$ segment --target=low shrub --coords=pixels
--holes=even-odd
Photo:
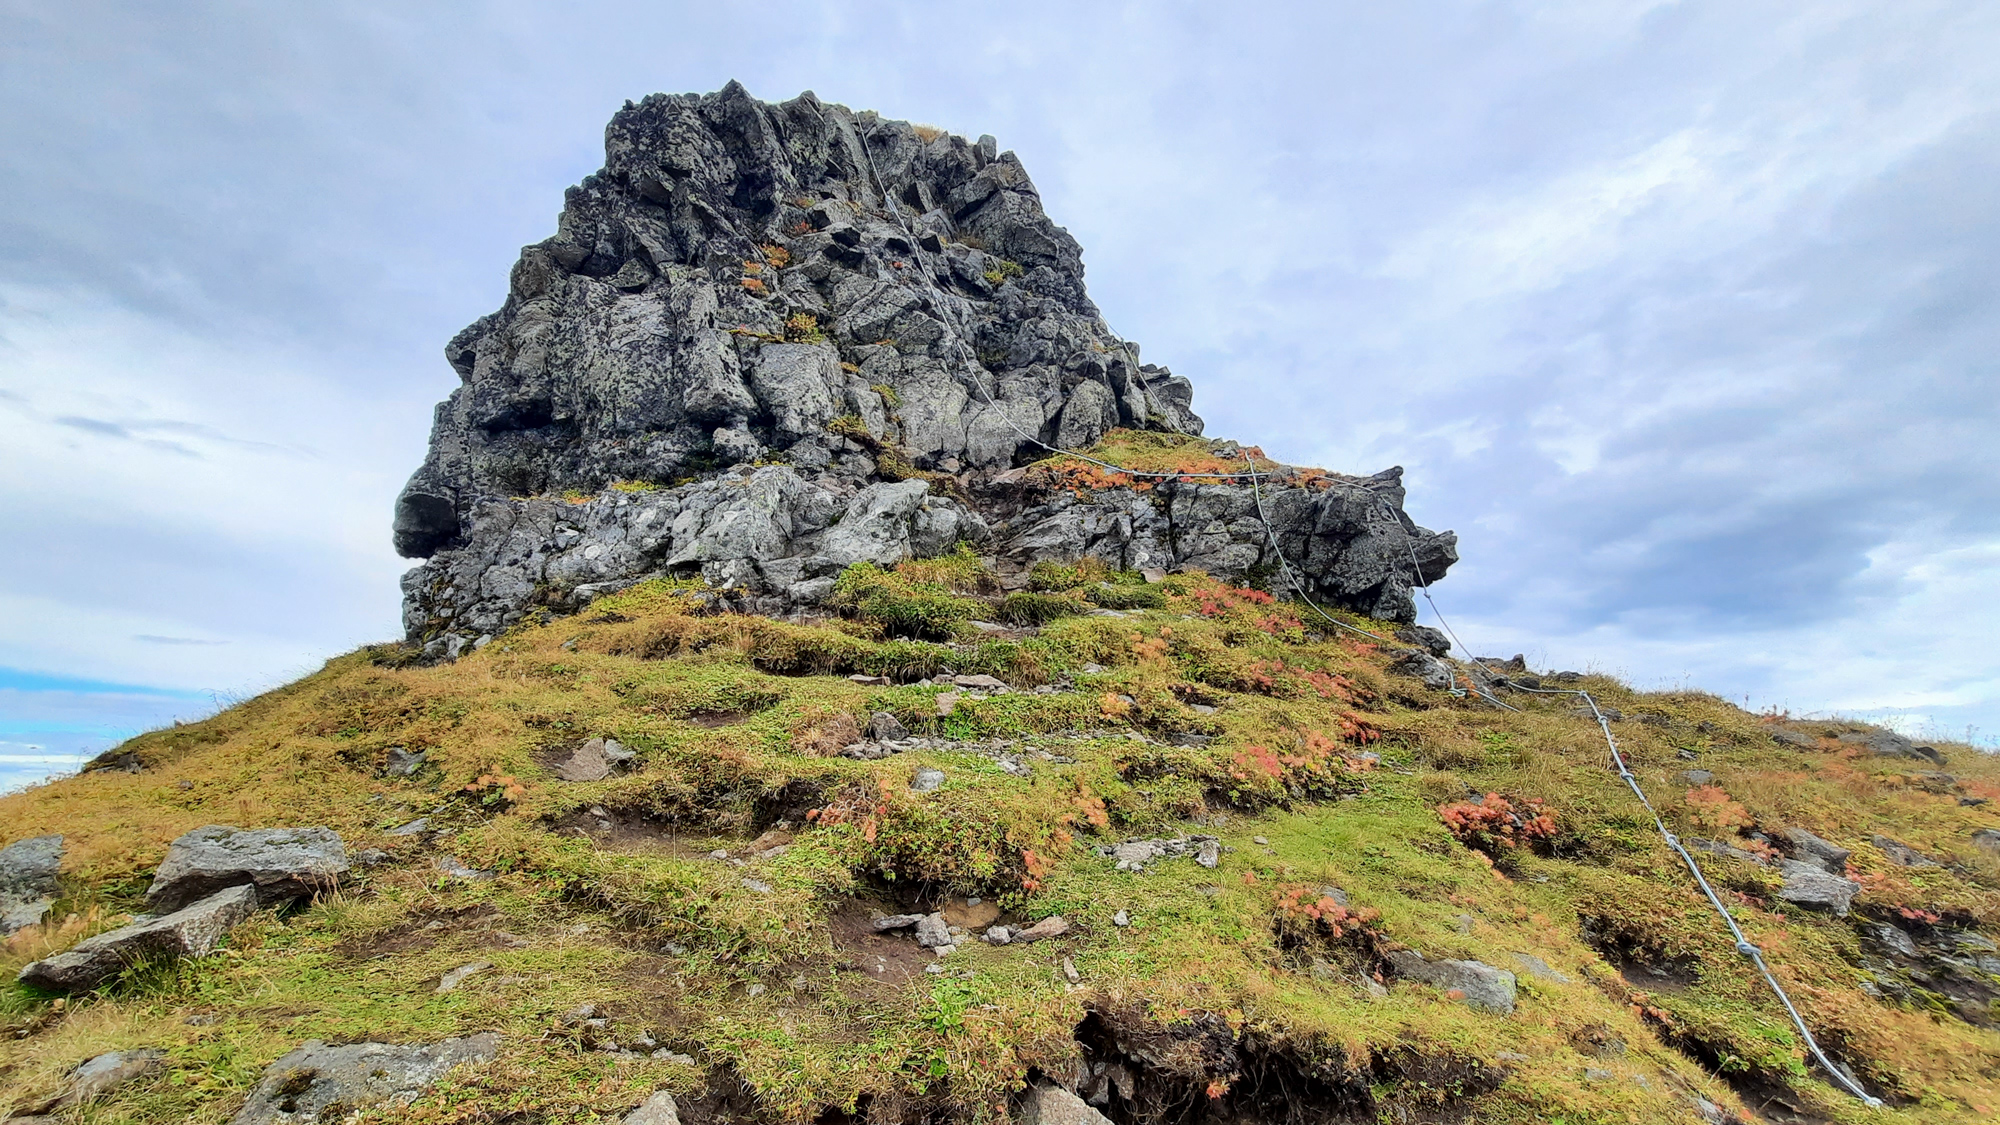
[[[1040,625],[1062,618],[1086,613],[1090,607],[1072,595],[1018,591],[1007,596],[997,608],[995,614],[1001,621],[1017,625]]]
[[[917,567],[915,575],[884,569],[870,562],[853,564],[840,574],[828,603],[835,611],[879,626],[886,636],[924,640],[949,640],[956,636],[962,623],[970,619],[978,603],[954,593],[950,584],[935,573],[924,573],[923,564],[902,564]]]

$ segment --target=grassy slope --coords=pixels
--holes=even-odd
[[[0,799],[7,838],[59,831],[69,839],[58,923],[0,946],[4,973],[134,911],[170,839],[200,824],[322,824],[395,856],[332,899],[239,927],[225,952],[197,963],[136,970],[105,995],[59,1003],[15,989],[0,995],[0,1115],[48,1096],[67,1067],[111,1047],[165,1046],[171,1066],[76,1119],[112,1122],[224,1121],[266,1063],[306,1038],[418,1040],[491,1028],[506,1036],[500,1061],[461,1072],[399,1121],[610,1121],[657,1086],[682,1094],[693,1119],[733,1112],[804,1122],[830,1106],[887,1119],[945,1106],[974,1120],[995,1114],[1031,1068],[1068,1073],[1086,1013],[1162,1040],[1224,1023],[1249,1056],[1365,1092],[1386,1121],[1466,1111],[1477,1121],[1651,1122],[1696,1120],[1687,1093],[1743,1104],[1700,1057],[1836,1121],[1990,1121],[2000,1036],[1952,1016],[1864,996],[1853,924],[1780,908],[1768,870],[1717,859],[1709,868],[1822,1037],[1900,1106],[1873,1116],[1805,1070],[1792,1034],[1607,766],[1595,729],[1558,702],[1528,699],[1509,715],[1386,674],[1390,652],[1308,632],[1287,608],[1192,575],[1173,577],[1165,606],[1128,617],[1065,616],[1025,639],[956,650],[875,639],[864,621],[802,626],[698,613],[687,591],[655,584],[602,600],[583,616],[526,627],[448,667],[395,667],[385,651],[365,651],[211,719],[132,740],[143,772],[96,772]],[[1585,683],[1607,705],[1663,717],[1616,727],[1641,778],[1682,832],[1728,837],[1727,823],[1803,826],[1851,848],[1868,887],[1856,909],[2000,930],[2000,866],[1968,841],[1993,815],[1909,781],[1910,762],[1869,758],[1829,739],[1810,749],[1777,744],[1759,719],[1700,692],[1642,695],[1594,676]],[[1017,922],[1063,913],[1072,934],[1033,946],[964,945],[932,976],[908,939],[861,937],[855,919],[972,894],[998,900]],[[1422,984],[1365,987],[1391,943],[1514,969],[1513,952],[1539,955],[1573,983],[1523,978],[1511,1018],[1475,1011]],[[862,762],[817,753],[875,709],[954,739],[1012,739],[1034,769],[1025,779],[974,753],[927,751]],[[1452,837],[1437,811],[1475,790],[1546,802],[1555,837],[1485,856]],[[846,671],[925,672],[948,655],[957,671],[992,670],[1021,687],[1073,675],[1075,690],[970,701],[939,722],[932,687],[855,685]],[[877,577],[876,611],[914,597],[945,632],[965,629],[947,599],[981,586],[961,559]],[[1145,874],[1118,873],[1093,847],[1137,835],[1216,833],[1228,847],[1218,870],[1167,859]],[[1156,1055],[1155,1078],[1212,1096],[1221,1116],[1248,1114],[1262,1079],[1214,1071],[1185,1052]],[[552,755],[590,735],[613,735],[642,754],[629,775],[578,785],[553,779]],[[2000,761],[1947,745],[1962,792],[2000,797]],[[1865,841],[1881,831],[1951,863],[1925,872],[1893,867]],[[790,851],[740,868],[707,857],[717,847],[738,855],[774,824],[794,835]],[[1731,804],[1690,806],[1678,774],[1692,763],[1714,771]],[[696,1062],[621,1057],[594,1047],[643,1032]],[[1327,884],[1343,888],[1358,915],[1334,928],[1305,912]],[[428,749],[430,763],[411,780],[377,776],[391,745]],[[502,872],[490,882],[451,879],[431,864],[442,853]],[[433,992],[442,972],[478,959],[496,966],[446,995]],[[385,830],[426,812],[442,838],[389,837]],[[908,784],[921,765],[946,769],[944,788],[919,795]],[[587,1001],[613,1022],[600,1031],[563,1018]],[[1206,749],[1166,744],[1188,732],[1217,736]],[[1656,979],[1627,961],[1674,967]]]

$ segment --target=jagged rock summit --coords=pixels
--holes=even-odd
[[[1244,482],[1166,481],[1154,488],[1114,474],[1080,489],[1022,469],[1058,449],[1087,450],[1116,428],[1172,435],[1203,456],[1237,456],[1233,443],[1202,442],[1189,381],[1140,360],[1137,346],[1114,336],[1085,292],[1079,244],[1048,218],[1022,163],[987,136],[976,141],[801,96],[769,105],[733,83],[714,95],[653,95],[616,113],[606,131],[606,167],[568,191],[555,236],[522,250],[503,307],[460,332],[446,350],[463,383],[438,407],[429,454],[398,500],[394,528],[398,552],[427,560],[404,578],[406,631],[435,655],[453,655],[541,607],[559,611],[650,575],[701,576],[748,608],[770,613],[817,603],[844,565],[935,553],[967,540],[1006,569],[1089,554],[1124,569],[1198,567],[1229,578],[1276,571],[1272,538],[1316,598],[1378,617],[1410,620],[1414,558],[1432,580],[1456,560],[1454,536],[1421,530],[1403,515],[1400,469],[1359,478],[1272,466],[1260,500]]]

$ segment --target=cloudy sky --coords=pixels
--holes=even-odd
[[[616,3],[0,3],[0,694],[0,788],[64,767],[125,735],[262,690],[399,629],[389,505],[422,454],[431,405],[456,383],[440,352],[453,331],[499,305],[517,248],[552,234],[563,188],[600,166],[603,123],[626,98],[743,83],[768,100],[812,89],[824,99],[999,140],[1022,155],[1052,215],[1083,242],[1092,292],[1114,329],[1193,381],[1210,433],[1261,443],[1276,457],[1362,473],[1404,464],[1418,521],[1459,531],[1464,559],[1436,595],[1474,648],[1622,674],[1647,687],[1693,684],[1759,707],[1881,718],[1920,733],[1993,740],[2000,719],[2000,61],[2000,6],[1981,0],[1460,3]]]

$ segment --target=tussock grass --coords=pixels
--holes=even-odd
[[[95,772],[0,799],[8,837],[65,833],[64,897],[52,922],[0,944],[0,973],[117,923],[135,908],[169,840],[199,824],[323,824],[392,856],[333,897],[239,926],[223,953],[191,964],[143,967],[100,994],[56,1003],[15,987],[0,994],[0,1112],[38,1105],[82,1059],[119,1046],[167,1049],[167,1068],[90,1109],[91,1121],[224,1122],[266,1064],[305,1038],[426,1040],[492,1028],[505,1036],[498,1061],[459,1072],[396,1119],[428,1123],[613,1120],[658,1087],[695,1099],[715,1080],[768,1121],[809,1122],[831,1110],[989,1122],[1029,1072],[1071,1073],[1077,1028],[1092,1011],[1166,1030],[1212,1015],[1249,1043],[1277,1043],[1324,1074],[1362,1074],[1381,1114],[1504,1122],[1695,1121],[1685,1090],[1739,1107],[1731,1082],[1786,1086],[1806,1110],[1836,1122],[1990,1120],[2000,1036],[1937,999],[1877,1000],[1860,987],[1879,958],[1857,920],[1896,920],[1918,934],[2000,930],[2000,862],[1969,842],[2000,794],[2000,764],[1968,747],[1945,745],[1952,784],[1828,738],[1802,748],[1773,741],[1770,722],[1700,692],[1642,694],[1600,676],[1585,684],[1628,717],[1613,729],[1674,831],[1753,843],[1745,832],[1802,826],[1855,851],[1856,920],[1786,908],[1770,868],[1701,860],[1825,1041],[1896,1105],[1870,1115],[1803,1067],[1793,1034],[1612,772],[1596,730],[1559,699],[1524,697],[1511,715],[1385,673],[1393,653],[1319,634],[1270,597],[1185,574],[1151,585],[1087,562],[1035,571],[1033,596],[1142,609],[1138,616],[1051,616],[1016,641],[961,639],[955,625],[997,593],[977,559],[962,555],[868,572],[847,583],[849,617],[804,624],[708,613],[688,584],[650,583],[601,600],[577,617],[524,626],[453,665],[420,666],[368,649],[213,718],[131,740],[141,772]],[[881,980],[847,918],[935,907],[970,894],[1000,903],[1014,925],[1062,913],[1073,931],[1060,941],[998,948],[967,940],[934,976],[916,960]],[[1500,1018],[1405,981],[1370,993],[1387,944],[1518,970],[1517,952],[1541,957],[1572,983],[1521,976],[1518,1011]],[[1437,810],[1488,793],[1549,810],[1555,830],[1532,846],[1475,851],[1454,838]],[[1128,838],[1216,834],[1227,848],[1212,871],[1183,858],[1121,873],[1095,850]],[[834,753],[877,710],[957,746],[861,762]],[[696,1064],[605,1054],[562,1017],[586,1001]],[[560,783],[550,764],[591,736],[615,737],[639,754],[630,771],[594,783]],[[962,699],[946,717],[922,679],[950,670],[1069,688]],[[1485,1094],[1453,1093],[1389,1060],[1471,1060],[1509,1072]],[[1333,887],[1368,918],[1365,941],[1314,930],[1287,907]],[[1682,771],[1709,769],[1742,828],[1704,827]],[[1944,867],[1897,868],[1867,842],[1877,832],[1928,852]],[[445,853],[498,873],[491,881],[455,881],[432,866]],[[380,776],[393,746],[429,753],[413,778]],[[438,977],[476,959],[495,967],[440,995]],[[386,834],[422,814],[434,839]],[[911,786],[923,767],[946,773],[935,792]],[[514,778],[514,796],[496,800],[490,775]],[[891,687],[849,682],[851,672],[888,675]],[[1622,1056],[1578,1047],[1610,1037]]]

